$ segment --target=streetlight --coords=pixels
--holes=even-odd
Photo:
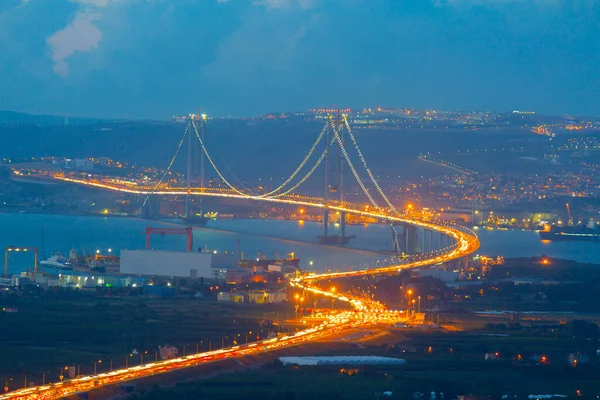
[[[101,364],[102,362],[102,360],[97,360],[99,361],[95,361],[94,364],[94,375],[98,374],[97,373],[97,364]]]
[[[332,296],[331,308],[333,311],[334,307],[334,302],[336,299],[336,297],[334,296]],[[336,287],[332,287],[331,290],[331,291],[334,295],[336,291]]]
[[[421,297],[419,294],[418,299],[418,313],[420,313],[420,311]]]

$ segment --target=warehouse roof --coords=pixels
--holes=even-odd
[[[280,361],[285,365],[290,365],[294,364],[301,365],[372,365],[378,364],[385,365],[402,365],[406,364],[406,361],[402,359],[374,356],[317,356],[313,357],[307,356],[309,357],[280,357]]]

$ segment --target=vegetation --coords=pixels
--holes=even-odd
[[[112,359],[113,368],[125,366],[127,355],[127,364],[131,365],[155,358],[158,346],[169,344],[178,347],[180,354],[185,344],[187,353],[200,349],[219,348],[223,343],[230,346],[235,337],[242,343],[245,339],[245,333],[250,331],[249,340],[255,340],[257,334],[264,336],[269,332],[260,327],[266,313],[271,312],[270,320],[276,315],[281,319],[294,315],[293,311],[281,306],[236,305],[207,300],[132,297],[103,297],[94,292],[60,290],[47,292],[37,297],[7,297],[0,300],[2,309],[16,309],[18,312],[0,312],[0,368],[0,378],[17,381],[21,374],[29,375],[29,381],[41,382],[44,371],[46,380],[58,381],[59,370],[67,366],[79,366],[81,373],[93,373],[94,361],[103,360],[96,366],[101,370],[108,370]],[[135,348],[139,354],[132,354]]]

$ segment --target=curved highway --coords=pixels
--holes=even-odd
[[[347,272],[340,272],[308,275],[294,279],[289,283],[294,287],[322,296],[349,303],[353,309],[329,317],[321,324],[290,335],[271,338],[248,344],[135,366],[95,375],[85,376],[46,385],[21,389],[0,395],[0,400],[11,399],[57,399],[74,394],[88,391],[101,386],[118,384],[137,379],[175,370],[212,362],[232,357],[236,357],[278,349],[318,339],[341,332],[346,329],[369,326],[381,322],[392,322],[401,316],[399,312],[388,310],[382,303],[342,293],[334,293],[325,291],[314,285],[319,280],[363,275],[392,274],[401,270],[436,264],[467,256],[478,249],[479,241],[475,233],[460,226],[440,221],[421,219],[414,219],[410,216],[393,216],[382,210],[369,211],[367,207],[353,204],[349,205],[326,205],[321,203],[322,199],[300,196],[288,196],[280,198],[269,198],[257,196],[244,196],[228,192],[204,191],[192,191],[191,195],[221,197],[274,202],[333,210],[395,222],[406,223],[437,231],[454,239],[455,244],[408,260],[400,264]],[[152,191],[145,188],[120,186],[57,176],[55,178],[68,182],[110,190],[134,194],[184,195],[188,192],[183,189]]]

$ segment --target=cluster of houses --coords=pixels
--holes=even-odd
[[[567,361],[570,366],[574,367],[585,364],[589,363],[589,358],[588,354],[581,352],[576,352],[574,353],[570,353],[567,357]],[[528,361],[534,362],[538,364],[545,364],[549,363],[549,359],[546,355],[538,354],[533,354],[525,360],[522,355],[518,354],[512,356],[511,359],[517,361]],[[499,360],[503,359],[499,352],[489,352],[485,354],[485,360]],[[597,351],[600,353],[600,350]]]

